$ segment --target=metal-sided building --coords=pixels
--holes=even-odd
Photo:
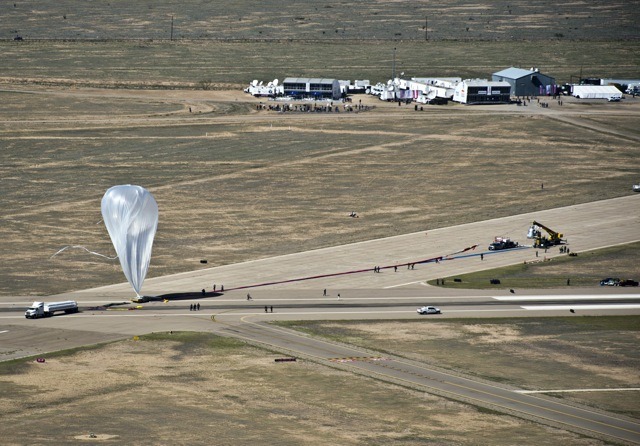
[[[510,98],[511,86],[508,82],[500,81],[491,81],[480,79],[468,79],[460,82],[455,86],[453,100],[464,104],[506,104],[510,103]]]
[[[529,70],[512,67],[492,74],[492,81],[503,81],[508,82],[511,86],[512,95],[518,97],[529,96],[552,95],[556,94],[558,88],[555,81],[555,78],[542,74],[536,67]]]
[[[335,79],[311,78],[293,78],[289,77],[284,79],[283,83],[284,95],[296,98],[303,98],[307,97],[321,99],[330,99],[337,100],[341,98],[341,90],[339,80]]]

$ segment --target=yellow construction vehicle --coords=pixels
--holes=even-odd
[[[564,243],[563,234],[555,231],[538,222],[534,221],[528,231],[527,238],[534,240],[533,247],[536,248],[546,248]],[[548,236],[543,235],[541,230],[545,230]]]

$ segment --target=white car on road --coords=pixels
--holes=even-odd
[[[439,308],[432,306],[423,306],[423,307],[416,309],[417,313],[422,314],[441,314],[441,312]]]

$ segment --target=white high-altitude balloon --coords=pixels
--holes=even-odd
[[[158,209],[157,204],[152,194],[142,187],[134,185],[120,185],[109,188],[102,199],[101,208],[103,219],[121,264],[124,274],[138,296],[149,267],[153,241],[156,232],[158,221]]]

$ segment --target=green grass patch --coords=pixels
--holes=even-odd
[[[524,263],[501,268],[487,270],[445,278],[445,285],[440,285],[434,280],[427,282],[431,285],[449,288],[496,289],[515,288],[555,288],[567,286],[567,280],[570,280],[570,286],[587,287],[598,286],[601,279],[608,277],[628,278],[638,280],[640,276],[640,242],[580,253],[576,256],[567,255],[536,263]],[[493,279],[500,279],[500,284],[494,285],[489,282]],[[455,283],[454,279],[461,279]]]

